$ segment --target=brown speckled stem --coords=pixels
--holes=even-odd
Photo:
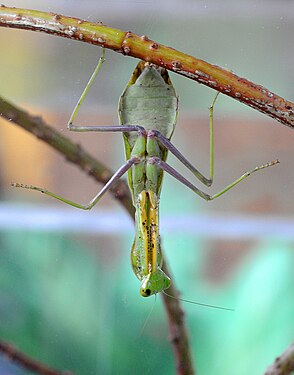
[[[294,343],[292,343],[283,353],[276,358],[273,364],[269,367],[265,373],[265,375],[290,375],[294,373]]]
[[[67,371],[63,372],[50,368],[30,357],[6,342],[0,341],[0,352],[2,353],[9,359],[15,363],[19,364],[23,368],[33,373],[41,375],[74,375],[74,373]]]
[[[39,31],[88,43],[111,49],[120,53],[154,63],[174,72],[196,81],[233,98],[275,119],[285,125],[294,128],[294,103],[286,100],[265,88],[222,68],[153,41],[145,35],[139,36],[129,31],[127,32],[106,26],[101,23],[93,23],[79,19],[56,14],[16,8],[0,6],[0,26],[30,30]]]

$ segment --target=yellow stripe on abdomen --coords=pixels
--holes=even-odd
[[[142,235],[143,240],[144,254],[143,267],[147,275],[148,274],[157,271],[157,259],[159,235],[158,226],[158,209],[157,198],[155,193],[151,191],[143,191],[139,194],[140,210],[140,227]]]

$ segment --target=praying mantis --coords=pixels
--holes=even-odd
[[[209,125],[210,129],[210,177],[206,177],[191,164],[175,146],[170,142],[177,122],[179,101],[167,70],[154,64],[143,61],[139,62],[119,100],[119,106],[118,110],[120,125],[110,126],[79,126],[73,124],[79,110],[92,84],[99,72],[105,59],[105,52],[102,48],[102,53],[97,66],[73,111],[67,126],[70,131],[85,132],[122,132],[124,141],[126,161],[116,172],[92,200],[86,205],[76,203],[37,186],[15,183],[11,186],[35,190],[57,199],[67,204],[80,209],[89,210],[95,206],[109,189],[126,173],[128,173],[128,181],[135,210],[135,237],[131,250],[131,262],[134,273],[140,281],[140,293],[144,298],[161,292],[169,288],[171,282],[170,278],[162,269],[162,258],[159,231],[159,201],[164,171],[168,173],[206,201],[210,201],[219,197],[255,172],[277,164],[278,160],[267,163],[246,172],[232,183],[214,195],[210,195],[202,191],[166,162],[168,151],[172,153],[197,179],[207,187],[212,185],[214,173],[214,147],[213,114],[214,105],[218,95],[216,95],[210,107]]]

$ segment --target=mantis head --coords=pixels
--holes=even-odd
[[[171,283],[170,278],[160,269],[158,269],[154,272],[150,273],[142,278],[141,286],[140,288],[140,292],[141,296],[146,297],[159,293],[169,287]]]

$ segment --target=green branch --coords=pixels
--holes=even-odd
[[[275,119],[285,125],[294,128],[294,103],[286,100],[263,87],[238,76],[231,72],[209,63],[153,41],[146,36],[139,36],[131,32],[127,32],[106,26],[100,23],[94,23],[66,16],[32,10],[6,7],[2,5],[0,9],[0,26],[5,27],[16,28],[43,32],[49,34],[72,39],[110,49],[120,53],[154,63],[174,72],[196,81],[233,98]]]

